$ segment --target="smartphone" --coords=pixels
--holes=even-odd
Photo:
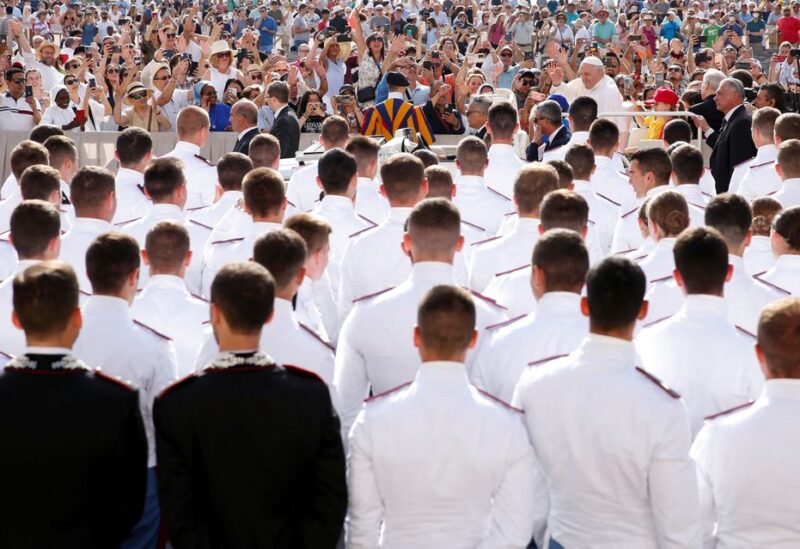
[[[81,123],[85,121],[86,119],[86,115],[85,110],[81,109],[80,109],[76,111],[75,119],[79,122]]]
[[[628,42],[640,42],[642,38],[642,34],[630,34],[628,37]]]
[[[440,52],[438,51],[435,51],[431,52],[431,58],[434,59],[439,59],[440,57]]]
[[[32,86],[26,85],[25,88],[25,97],[32,97],[33,95],[33,91]]]
[[[172,58],[176,54],[176,50],[172,49],[165,49],[163,53],[163,58],[167,60],[173,59]]]
[[[120,45],[113,45],[111,48],[111,53],[114,54],[121,54],[122,48]]]
[[[352,36],[348,33],[342,33],[337,36],[337,43],[347,43],[352,41]]]
[[[456,111],[456,108],[454,104],[450,103],[449,103],[445,105],[444,110],[447,114],[448,113],[452,115],[455,115]]]
[[[534,52],[532,51],[527,51],[525,52],[524,53],[524,61],[530,61],[534,59]]]
[[[90,78],[89,81],[89,88],[97,88],[96,81],[94,78]]]
[[[656,73],[655,76],[655,85],[659,87],[663,85],[664,83],[664,74],[662,73]]]
[[[138,66],[140,66],[142,61],[142,60],[141,56],[135,56],[134,59],[134,63]]]
[[[786,56],[782,55],[773,55],[772,57],[772,61],[775,63],[781,63],[785,61],[786,60]]]
[[[506,32],[505,34],[505,38],[506,42],[511,42],[512,40],[512,32]]]
[[[481,32],[480,36],[481,42],[488,42],[488,32]]]
[[[735,69],[751,70],[751,66],[749,62],[743,61],[739,61],[735,63]]]
[[[434,66],[432,62],[430,61],[423,61],[422,66],[423,69],[434,71]]]

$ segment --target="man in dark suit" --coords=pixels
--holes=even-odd
[[[258,109],[254,102],[247,99],[241,99],[234,104],[231,110],[230,117],[231,125],[232,129],[238,133],[238,137],[232,152],[237,152],[248,156],[250,143],[255,136],[259,134],[258,123]]]
[[[298,119],[295,113],[288,104],[289,98],[289,88],[287,84],[279,81],[271,83],[267,89],[266,103],[275,115],[274,123],[271,133],[279,140],[281,151],[281,158],[294,158],[299,148],[300,134],[300,128]]]
[[[266,354],[258,351],[262,327],[273,315],[275,283],[268,270],[253,261],[228,264],[219,271],[211,285],[211,322],[221,353],[201,373],[177,383],[155,400],[154,411],[157,444],[159,495],[169,539],[175,547],[209,547],[334,548],[341,533],[347,505],[344,455],[340,435],[340,424],[332,405],[327,386],[316,375],[292,366],[275,365]]]
[[[720,72],[715,70],[709,72],[704,75],[701,90],[703,101],[689,108],[689,112],[703,117],[715,132],[719,131],[723,122],[724,113],[718,110],[715,102],[715,98],[719,85],[725,75]]]
[[[732,78],[726,78],[721,82],[714,99],[717,108],[725,116],[719,131],[714,131],[707,120],[701,116],[696,116],[694,120],[698,128],[704,132],[708,143],[713,149],[710,161],[711,171],[715,181],[717,193],[727,192],[729,187],[734,167],[738,164],[755,156],[757,151],[751,135],[751,117],[747,112],[744,103],[744,87],[740,81]]]
[[[546,100],[536,105],[532,121],[536,126],[534,138],[525,151],[528,162],[539,161],[545,152],[567,144],[571,138],[571,132],[563,123],[561,106],[553,100]]]
[[[73,269],[62,261],[44,261],[29,267],[13,279],[13,322],[24,331],[28,346],[26,353],[10,361],[0,375],[0,481],[4,489],[0,501],[0,527],[3,547],[119,547],[141,516],[145,500],[147,461],[147,443],[139,407],[138,392],[124,381],[113,379],[91,369],[70,354],[81,327],[78,282]],[[53,210],[54,222],[58,227],[58,214]],[[41,228],[30,228],[31,232],[42,233]],[[17,230],[14,242],[23,235]]]

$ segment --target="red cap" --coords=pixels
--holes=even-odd
[[[664,86],[657,89],[652,100],[647,100],[644,104],[651,105],[658,103],[665,103],[674,106],[678,104],[679,100],[679,97],[670,87]]]

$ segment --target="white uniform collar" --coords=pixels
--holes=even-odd
[[[29,267],[39,263],[43,260],[39,259],[25,259],[23,260],[19,260],[17,264],[17,268],[16,272],[21,273]]]
[[[71,349],[63,347],[35,346],[30,346],[25,348],[24,354],[47,355],[69,355],[73,352]]]
[[[462,186],[485,187],[484,177],[480,176],[466,175],[459,175],[456,182],[456,186]]]
[[[465,388],[469,388],[469,381],[467,375],[465,363],[450,361],[428,361],[421,364],[416,376],[416,381],[424,386],[427,384],[457,384],[461,385]]]
[[[607,168],[612,169],[612,159],[601,155],[595,155],[595,163],[598,169],[602,167],[603,168]]]
[[[184,141],[178,141],[175,146],[175,151],[185,151],[190,153],[194,155],[200,155],[200,147],[194,144]]]
[[[800,178],[791,178],[783,181],[781,187],[782,190],[788,190],[786,189],[796,190],[800,190]]]
[[[75,217],[72,228],[73,230],[88,229],[102,233],[111,231],[113,228],[112,224],[104,220],[96,218],[80,217]]]
[[[159,203],[152,206],[151,213],[156,214],[176,216],[182,219],[184,217],[184,213],[182,209],[177,205],[169,203]]]
[[[800,255],[794,254],[783,254],[777,258],[774,267],[776,269],[800,270]]]
[[[422,262],[413,263],[411,277],[414,280],[432,280],[435,282],[448,283],[454,286],[454,274],[452,264],[448,263],[432,261],[422,261]]]
[[[769,379],[765,382],[763,394],[767,399],[783,399],[800,400],[800,379],[786,378],[779,378],[777,379]]]
[[[123,182],[134,182],[137,184],[143,183],[143,173],[127,168],[119,167],[117,174],[117,179]]]
[[[576,293],[563,291],[552,291],[542,295],[537,304],[537,311],[574,308],[576,312],[580,311],[579,307],[580,305],[581,295]]]
[[[588,141],[589,131],[576,131],[578,132],[573,132],[570,140],[570,144],[584,144]]]
[[[489,158],[496,156],[505,156],[512,155],[516,156],[513,145],[507,144],[492,144],[489,149],[488,154]]]
[[[349,197],[338,195],[326,195],[323,196],[320,204],[323,209],[339,209],[355,211],[353,202]]]
[[[664,192],[671,189],[669,185],[659,185],[648,190],[645,195],[646,199]]]
[[[387,223],[395,223],[404,224],[407,220],[413,208],[409,207],[391,207],[387,219]]]
[[[294,324],[297,324],[294,309],[291,301],[281,298],[276,297],[274,301],[275,319],[277,320],[281,319],[282,322],[288,321]]]
[[[601,362],[605,365],[621,365],[632,367],[637,363],[637,357],[633,342],[618,338],[591,333],[586,336],[576,352],[582,357],[584,357],[593,362]]]
[[[406,99],[403,93],[401,92],[389,92],[387,98],[387,100],[392,99],[397,99],[404,100]]]
[[[540,224],[540,220],[536,218],[522,217],[517,216],[517,221],[512,233],[530,232],[534,232],[538,234],[538,228]]]
[[[706,294],[687,294],[681,308],[690,313],[696,313],[709,312],[725,316],[726,314],[726,304],[723,297]]]
[[[158,274],[150,276],[149,280],[147,281],[146,288],[153,287],[158,287],[183,291],[188,292],[183,278],[175,275]]]
[[[775,160],[777,157],[777,148],[775,144],[768,144],[758,147],[756,156],[752,163],[759,163],[762,161],[766,161]]]
[[[121,298],[113,296],[97,295],[91,295],[86,301],[83,308],[85,313],[112,313],[126,318],[130,318],[130,314],[129,303],[125,300]]]

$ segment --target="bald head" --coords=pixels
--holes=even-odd
[[[257,125],[258,117],[258,109],[255,103],[247,99],[240,99],[235,103],[231,109],[230,117],[232,124],[235,117],[239,118],[238,121],[245,125],[239,131],[252,127]]]

